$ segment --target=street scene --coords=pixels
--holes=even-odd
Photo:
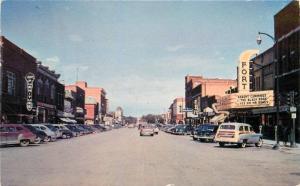
[[[225,185],[240,186],[250,185],[273,186],[300,186],[300,0],[287,0],[283,1],[168,1],[153,2],[125,1],[7,1],[1,2],[1,18],[0,105],[0,160],[0,186],[66,186],[71,185],[88,186],[203,186],[221,186]]]
[[[59,185],[101,185],[134,186],[143,185],[147,186],[160,185],[164,186],[169,185],[237,185],[286,186],[299,184],[299,167],[300,155],[287,152],[279,152],[264,148],[258,148],[251,146],[242,150],[234,147],[221,148],[214,143],[201,143],[193,141],[189,136],[176,136],[161,132],[153,137],[140,137],[137,128],[123,128],[116,130],[82,137],[39,146],[33,145],[25,149],[19,147],[2,149],[1,168],[2,185],[46,186]]]

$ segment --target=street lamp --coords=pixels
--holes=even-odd
[[[266,33],[262,32],[258,32],[258,35],[256,39],[258,45],[260,45],[262,41],[261,36],[262,35],[264,35],[272,39],[273,43],[273,54],[274,52],[274,45],[276,48],[276,52],[275,50],[276,58],[275,60],[274,58],[275,66],[275,84],[276,82],[275,91],[275,97],[276,113],[276,117],[275,134],[275,138],[276,144],[274,144],[273,149],[275,149],[275,150],[279,148],[278,130],[279,118],[279,68],[278,51],[278,44],[274,37]]]

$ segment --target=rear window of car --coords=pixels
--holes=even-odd
[[[150,125],[145,125],[143,126],[141,127],[143,128],[154,128]]]
[[[235,129],[235,125],[222,125],[221,124],[220,129],[230,130],[234,130]]]

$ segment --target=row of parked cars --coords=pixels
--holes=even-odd
[[[220,125],[208,124],[201,124],[194,128],[190,125],[164,125],[161,130],[171,134],[182,135],[191,135],[192,139],[195,140],[210,142],[218,142],[221,147],[227,144],[235,144],[243,148],[247,146],[247,144],[255,144],[256,147],[261,147],[263,143],[263,137],[261,133],[255,133],[251,125],[244,123],[235,123],[237,122],[232,123],[224,123]]]
[[[66,139],[94,133],[106,131],[113,129],[109,126],[99,125],[94,125],[72,124],[50,124],[45,123],[41,124],[0,124],[0,139],[1,145],[14,145],[16,144],[22,146],[27,146],[31,143],[34,144],[38,144],[42,142],[50,142],[55,141],[58,139]]]

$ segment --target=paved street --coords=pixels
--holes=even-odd
[[[56,142],[42,145],[23,148],[17,147],[1,148],[1,181],[3,186],[66,186],[71,185],[98,186],[164,186],[168,185],[183,186],[193,185],[198,186],[221,185],[232,185],[295,186],[300,183],[300,155],[271,150],[264,148],[249,147],[242,149],[231,147],[219,148],[216,144],[193,142],[189,136],[175,136],[160,132],[159,136],[149,137],[140,137],[137,129],[122,128],[108,132],[85,136],[68,140],[60,140]]]

